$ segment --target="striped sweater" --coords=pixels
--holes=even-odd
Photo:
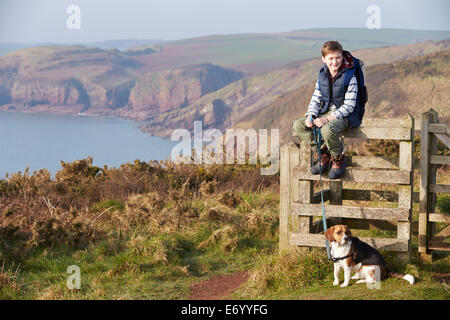
[[[330,106],[330,109],[337,118],[341,119],[347,117],[351,113],[352,113],[356,105],[358,89],[357,79],[354,75],[350,81],[345,97],[344,103],[341,107],[337,108],[333,105]],[[317,80],[315,87],[315,90],[313,94],[305,117],[312,115],[316,117],[321,114],[328,113],[327,106],[322,105],[322,95],[319,89],[319,84]]]

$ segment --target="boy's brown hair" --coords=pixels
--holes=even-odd
[[[342,53],[343,52],[343,48],[341,44],[337,41],[326,41],[322,46],[322,56],[324,57],[328,54],[334,52],[338,52]]]

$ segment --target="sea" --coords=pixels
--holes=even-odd
[[[23,173],[28,166],[29,173],[41,169],[47,169],[53,176],[61,167],[61,161],[71,162],[89,157],[93,157],[93,165],[98,166],[118,167],[122,164],[136,160],[147,162],[151,160],[169,160],[172,148],[178,142],[172,142],[168,139],[148,135],[139,129],[141,123],[133,121],[110,117],[75,115],[57,115],[0,111],[0,179],[5,179],[7,173],[10,175],[19,171]]]

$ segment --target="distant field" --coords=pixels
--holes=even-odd
[[[441,40],[450,38],[450,32],[385,29],[381,30],[355,29],[319,29],[303,30],[280,33],[215,35],[167,42],[157,46],[162,48],[162,52],[136,57],[147,66],[138,70],[143,73],[151,71],[157,71],[189,64],[208,62],[225,67],[235,68],[243,72],[258,73],[282,66],[293,61],[317,57],[320,53],[320,47],[326,40],[339,40],[344,47],[351,50],[417,43],[429,40]]]

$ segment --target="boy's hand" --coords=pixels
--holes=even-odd
[[[329,115],[329,116],[322,118],[316,118],[314,121],[314,125],[316,125],[317,127],[321,127],[326,124],[327,124],[332,121],[336,119],[336,116],[334,115]]]
[[[321,127],[329,122],[327,119],[328,118],[316,118],[314,121],[314,125],[315,125],[320,128]]]
[[[307,127],[311,128],[315,125],[308,119],[311,117],[307,116],[309,117],[306,117],[305,124]]]

